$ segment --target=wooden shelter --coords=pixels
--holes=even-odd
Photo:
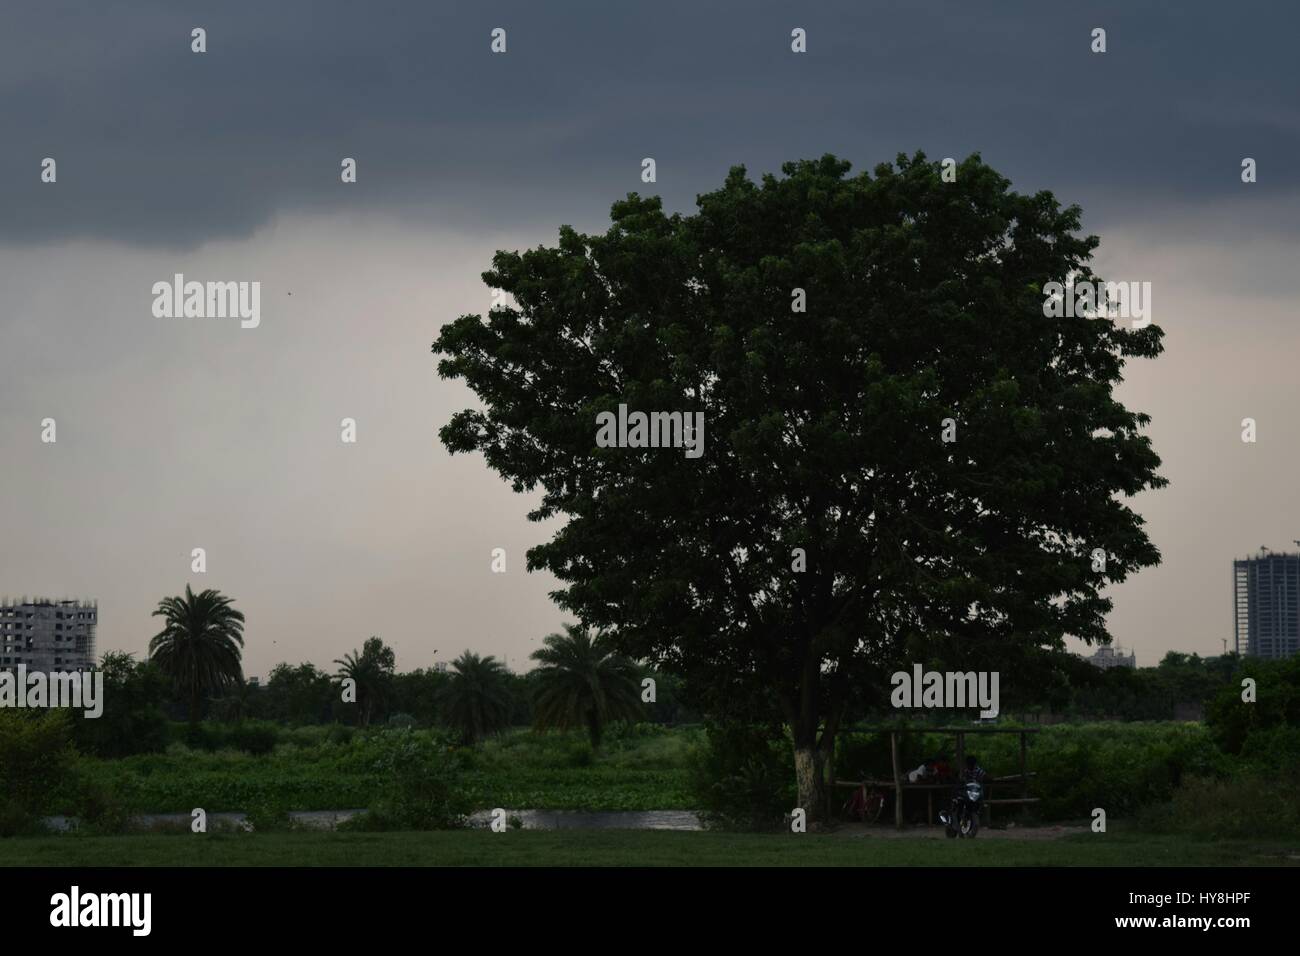
[[[903,799],[905,791],[924,791],[927,797],[927,822],[934,824],[934,791],[952,792],[954,781],[938,783],[908,783],[899,762],[898,739],[905,734],[955,734],[956,744],[956,764],[959,773],[965,762],[965,739],[967,734],[1018,734],[1020,738],[1020,770],[1018,774],[987,778],[985,782],[987,796],[983,803],[986,824],[992,821],[992,806],[1025,805],[1036,803],[1040,799],[1028,796],[1028,783],[1033,774],[1027,770],[1027,736],[1040,732],[1038,728],[965,727],[925,727],[903,728],[895,727],[862,728],[862,733],[889,733],[892,770],[892,780],[869,779],[858,781],[839,781],[835,779],[833,760],[831,764],[828,796],[833,794],[836,787],[879,787],[893,790],[895,795],[895,827],[903,827]],[[999,798],[992,797],[994,790],[1012,786],[1019,796]]]

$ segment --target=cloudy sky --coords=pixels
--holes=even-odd
[[[836,152],[864,168],[920,148],[934,158],[979,152],[1023,192],[1046,188],[1084,208],[1086,229],[1103,237],[1096,268],[1108,278],[1152,282],[1155,321],[1167,331],[1165,356],[1132,368],[1121,396],[1155,418],[1150,431],[1172,487],[1136,499],[1165,562],[1115,589],[1111,633],[1148,665],[1171,649],[1217,654],[1231,631],[1230,560],[1260,547],[1294,548],[1300,441],[1295,399],[1300,333],[1293,289],[1300,257],[1300,74],[1293,48],[1300,12],[1285,4],[977,2],[522,2],[14,2],[0,16],[0,595],[93,596],[101,605],[100,647],[145,652],[157,600],[190,582],[231,593],[248,616],[246,672],[262,676],[278,661],[328,663],[375,633],[396,647],[400,669],[425,666],[469,648],[506,657],[516,669],[562,618],[546,597],[556,582],[524,571],[524,551],[549,533],[523,518],[531,505],[471,456],[448,456],[435,431],[473,396],[460,384],[439,381],[429,346],[442,323],[491,304],[479,277],[494,250],[551,242],[560,223],[601,231],[614,198],[656,188],[670,208],[686,211],[736,163],[766,173],[786,160]],[[241,330],[237,320],[154,318],[151,286],[177,274],[262,282],[261,327]],[[358,159],[358,183],[339,182],[342,157]],[[341,418],[358,420],[358,444],[340,443]],[[640,160],[655,157],[659,183],[640,184]],[[1258,160],[1259,182],[1241,183],[1242,157]],[[1241,443],[1240,421],[1257,418],[1259,442]],[[792,28],[807,30],[808,54],[790,53]],[[208,573],[190,574],[193,547],[206,548]],[[1092,28],[1107,29],[1107,53],[1089,52]],[[208,53],[190,52],[192,28],[207,29]],[[489,52],[494,27],[507,29],[508,53]],[[507,549],[507,574],[489,573],[495,547]],[[40,182],[42,158],[57,159],[57,183]],[[57,443],[41,443],[41,419],[57,420]]]

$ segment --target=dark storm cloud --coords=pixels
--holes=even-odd
[[[686,208],[737,162],[767,172],[785,160],[833,151],[866,166],[921,147],[933,158],[979,151],[1023,190],[1046,188],[1085,207],[1089,229],[1176,205],[1214,202],[1237,190],[1242,156],[1260,161],[1253,199],[1291,191],[1300,162],[1300,115],[1293,38],[1300,16],[1293,5],[1254,3],[741,3],[662,2],[625,3],[169,2],[11,4],[0,17],[0,242],[27,242],[95,235],[151,245],[181,245],[248,234],[281,212],[363,206],[449,225],[598,224],[612,200],[631,190],[660,192],[672,208]],[[57,187],[39,184],[39,161],[48,155],[60,164]],[[658,160],[659,185],[641,186],[638,165],[645,155]],[[348,155],[359,162],[359,184],[339,184],[339,161]],[[189,32],[195,25],[208,29],[209,53],[191,54]],[[508,29],[509,53],[489,54],[489,30]],[[789,53],[789,31],[808,29],[809,54]],[[1089,52],[1089,31],[1107,29],[1109,53]]]

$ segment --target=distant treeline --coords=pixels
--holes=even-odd
[[[1234,694],[1244,668],[1267,666],[1232,654],[1210,658],[1171,652],[1156,667],[1099,669],[1074,654],[1048,652],[1001,675],[1002,712],[1006,717],[1031,718],[1040,713],[1071,719],[1168,720],[1179,703],[1207,707],[1220,693]],[[260,686],[241,682],[223,694],[202,700],[203,718],[223,722],[263,720],[289,725],[393,725],[446,728],[452,724],[445,710],[451,673],[426,667],[404,672],[381,668],[365,691],[368,711],[342,698],[339,673],[330,674],[312,663],[280,663]],[[101,662],[106,676],[106,714],[96,721],[78,721],[78,741],[83,750],[110,756],[164,749],[168,739],[167,722],[186,718],[188,702],[154,664],[112,651]],[[663,724],[690,723],[716,716],[706,704],[693,700],[688,685],[674,675],[646,668],[643,674],[655,678],[655,703],[644,705],[644,721]],[[513,726],[534,725],[539,671],[520,674],[501,669],[499,688]],[[878,686],[861,688],[844,724],[898,717],[888,706],[888,677],[882,674]],[[373,649],[371,655],[392,660],[389,648]]]

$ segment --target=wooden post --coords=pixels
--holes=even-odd
[[[826,812],[825,819],[828,824],[832,821],[832,817],[835,809],[835,799],[834,795],[835,785],[834,758],[834,747],[833,744],[827,759],[827,780],[825,785],[826,791]]]
[[[1026,756],[1027,734],[1022,730],[1020,734],[1020,763],[1021,785],[1021,798],[1028,798],[1027,760]]]
[[[896,732],[891,730],[890,735],[892,766],[896,796],[895,815],[895,825],[897,829],[901,829],[903,824],[903,812],[902,808],[903,792],[902,780],[900,772]]]

